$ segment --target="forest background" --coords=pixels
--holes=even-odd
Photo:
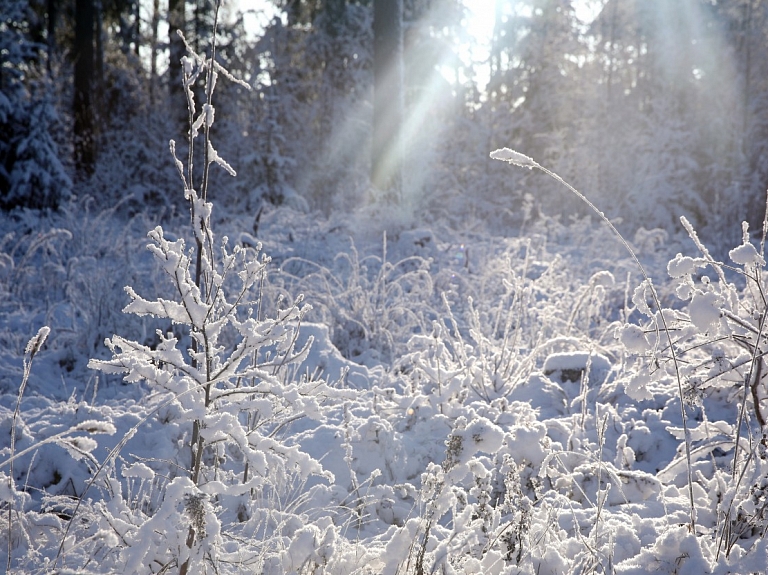
[[[457,223],[474,217],[502,232],[532,212],[565,217],[582,213],[583,205],[562,197],[542,174],[510,173],[486,160],[488,151],[503,146],[521,150],[583,190],[628,233],[639,227],[677,229],[677,216],[686,215],[706,237],[721,233],[736,241],[739,221],[761,222],[768,171],[767,7],[757,0],[611,1],[500,1],[485,7],[487,38],[469,34],[473,6],[452,0],[406,0],[398,17],[403,46],[402,109],[400,113],[404,151],[401,216],[413,220],[443,218]],[[186,116],[180,78],[184,47],[174,30],[183,30],[191,45],[201,50],[211,38],[214,8],[211,1],[132,2],[115,0],[74,2],[2,0],[0,189],[3,207],[55,208],[73,196],[91,196],[99,207],[121,203],[128,212],[149,209],[167,215],[181,211],[172,166],[167,160],[167,139],[184,140]],[[348,212],[383,199],[371,186],[371,158],[382,155],[373,143],[375,63],[373,1],[287,0],[256,6],[224,4],[217,39],[219,60],[253,88],[221,86],[219,108],[229,111],[213,129],[223,155],[240,173],[236,180],[214,172],[217,203],[256,215],[261,207],[289,202],[327,215]]]

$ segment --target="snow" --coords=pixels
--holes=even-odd
[[[610,368],[610,362],[607,357],[601,354],[588,352],[564,352],[548,355],[544,363],[543,369],[545,373],[557,371],[570,370],[586,370],[588,366],[597,371],[608,371]]]
[[[755,247],[750,243],[745,243],[729,251],[729,256],[733,262],[745,266],[762,266],[766,264],[763,258],[757,251]]]
[[[143,480],[150,480],[154,478],[155,474],[153,470],[144,463],[139,462],[130,466],[123,468],[121,474],[126,478],[137,478]]]
[[[692,323],[702,332],[706,332],[717,326],[719,322],[721,314],[720,310],[721,304],[721,298],[715,293],[711,291],[704,292],[698,291],[692,297],[689,307],[689,312]]]
[[[679,252],[673,259],[669,261],[667,268],[669,275],[674,278],[678,278],[695,273],[696,269],[698,266],[696,260],[688,256],[684,256]]]
[[[753,355],[741,347],[759,328],[758,281],[729,273],[727,280],[698,281],[705,259],[676,252],[681,242],[653,232],[644,261],[655,280],[679,364],[675,367],[648,284],[626,274],[635,269],[604,231],[585,220],[530,222],[527,237],[503,237],[423,223],[382,236],[365,220],[343,226],[286,206],[264,217],[256,239],[245,215],[224,212],[208,238],[216,256],[203,260],[204,289],[194,285],[193,235],[182,218],[151,230],[126,230],[122,248],[106,233],[121,222],[83,224],[93,247],[76,234],[51,236],[47,241],[74,244],[71,253],[40,249],[24,264],[19,251],[5,250],[0,365],[0,498],[13,508],[12,564],[21,572],[35,572],[55,561],[65,528],[71,526],[57,570],[135,573],[189,559],[190,572],[256,573],[402,573],[424,562],[424,571],[495,574],[571,573],[589,568],[626,574],[764,572],[768,567],[763,539],[767,465],[762,455],[751,396],[741,427],[740,482],[731,475],[739,410]],[[67,269],[73,286],[106,286],[92,301],[42,281],[44,270]],[[743,521],[745,535],[718,552],[718,540],[732,502],[731,522]],[[750,243],[730,251],[734,264],[763,266]],[[690,533],[686,442],[690,442],[696,526]],[[103,271],[83,263],[92,250],[125,264]],[[193,433],[202,443],[200,481],[192,481]],[[535,168],[528,157],[501,149],[496,158]],[[216,218],[219,206],[195,200],[200,209]],[[30,380],[19,398],[25,360],[29,362]],[[218,239],[222,232],[238,240],[235,248]],[[10,430],[16,424],[12,479]],[[22,225],[3,215],[4,230]],[[36,222],[60,230],[65,222]],[[186,545],[192,526],[196,543]]]
[[[651,380],[646,373],[636,373],[625,382],[624,387],[625,393],[632,399],[638,401],[652,399],[653,395],[648,387]]]
[[[596,273],[590,278],[589,283],[598,286],[609,288],[613,287],[615,284],[615,280],[614,276],[610,271],[606,270],[601,270]]]
[[[629,352],[635,354],[642,354],[651,349],[647,335],[641,327],[633,324],[627,324],[617,330],[618,339],[627,350]]]

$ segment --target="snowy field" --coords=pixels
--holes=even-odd
[[[266,213],[254,238],[251,221],[215,205],[201,263],[201,289],[195,284],[195,242],[183,217],[162,226],[142,215],[128,220],[108,211],[95,213],[80,199],[53,216],[24,211],[2,216],[0,338],[2,529],[3,564],[18,573],[480,573],[484,574],[643,573],[765,573],[768,568],[768,456],[764,431],[768,404],[762,369],[766,302],[762,242],[747,232],[726,261],[717,261],[686,235],[642,230],[628,241],[653,282],[653,289],[623,246],[598,217],[563,223],[543,217],[504,237],[489,235],[479,225],[457,231],[441,225],[382,230],[384,206],[332,220],[283,208]]]

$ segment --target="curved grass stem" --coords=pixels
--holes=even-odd
[[[603,212],[598,209],[590,200],[570,184],[555,173],[539,164],[529,157],[507,148],[503,148],[490,153],[491,158],[530,169],[536,169],[546,174],[563,185],[599,216],[628,252],[636,265],[649,288],[654,303],[658,311],[658,317],[668,341],[676,376],[680,405],[682,422],[685,438],[685,451],[687,467],[687,485],[688,489],[690,518],[688,528],[691,533],[695,533],[696,512],[693,491],[691,452],[691,437],[687,422],[682,380],[677,355],[672,341],[672,337],[662,310],[658,295],[648,274],[634,251],[628,242]]]

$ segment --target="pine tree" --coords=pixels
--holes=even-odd
[[[46,45],[34,40],[27,3],[22,0],[0,0],[0,28],[3,32],[0,36],[0,208],[9,209],[16,207],[55,208],[70,195],[71,182],[60,158],[60,151],[52,136],[53,131],[60,129],[58,116],[53,98],[54,88],[45,78]]]

